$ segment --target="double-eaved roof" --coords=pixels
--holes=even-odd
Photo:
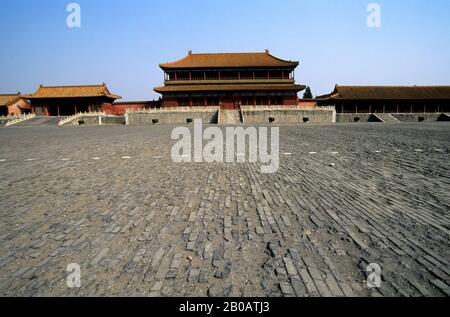
[[[265,52],[249,53],[219,53],[199,54],[195,54],[191,52],[185,57],[175,62],[159,64],[163,70],[176,69],[215,68],[257,68],[259,67],[264,68],[269,67],[294,68],[298,66],[300,62],[294,61],[289,61],[278,58],[272,55],[266,50]]]
[[[45,86],[41,85],[35,93],[27,95],[23,95],[24,98],[29,99],[40,99],[63,98],[85,98],[104,97],[114,99],[120,99],[123,97],[110,93],[105,83],[100,85],[90,85],[68,86]]]
[[[17,93],[18,94],[0,94],[0,106],[9,106],[13,104],[21,99],[21,94]]]
[[[442,99],[446,99],[450,100],[450,86],[342,86],[336,85],[334,91],[330,94],[317,97],[317,99],[349,100],[421,100],[432,99],[437,100]]]

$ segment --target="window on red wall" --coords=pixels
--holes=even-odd
[[[214,72],[210,71],[212,72],[206,72],[206,76],[207,80],[217,80],[219,79],[218,72]]]
[[[255,78],[258,79],[267,79],[267,71],[255,71]]]
[[[249,105],[253,105],[253,97],[251,96],[245,96],[241,98],[241,104],[245,106]]]
[[[219,98],[217,97],[208,97],[207,100],[207,105],[210,106],[219,106]]]
[[[206,74],[202,71],[193,71],[191,77],[192,75],[192,80],[203,80],[205,75]]]
[[[179,101],[179,106],[182,107],[188,107],[190,104],[189,98],[180,98]]]
[[[194,98],[192,98],[192,105],[193,107],[197,107],[204,106],[204,98],[196,97]]]
[[[178,72],[177,75],[177,80],[189,80],[189,73],[187,72]]]
[[[283,105],[283,98],[280,96],[273,96],[272,99],[272,105]]]
[[[253,72],[251,71],[242,71],[241,74],[241,79],[253,79]]]

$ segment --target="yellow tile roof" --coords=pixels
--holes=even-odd
[[[24,98],[31,99],[54,98],[65,98],[88,97],[100,97],[104,96],[113,99],[121,99],[122,97],[117,95],[111,94],[105,84],[100,85],[91,85],[69,86],[45,86],[41,85],[35,93],[27,95],[23,95]]]
[[[404,100],[444,99],[450,99],[450,86],[341,86],[337,85],[332,93],[327,95],[316,97],[322,99],[373,100],[381,99]]]
[[[283,60],[272,55],[268,51],[261,53],[260,52],[254,53],[221,53],[199,54],[190,53],[185,57],[175,62],[159,64],[162,69],[172,69],[195,68],[214,68],[261,67],[297,67],[299,63],[295,61],[291,61]]]
[[[21,99],[21,95],[19,94],[0,94],[0,106],[8,106],[12,104]]]

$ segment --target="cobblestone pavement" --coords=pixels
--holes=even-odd
[[[450,296],[449,238],[450,222],[450,125],[446,123],[284,126],[280,128],[280,168],[278,174],[261,175],[258,164],[214,164],[202,163],[174,164],[170,158],[172,126],[126,127],[16,127],[0,129],[0,295],[29,296],[378,296]],[[366,268],[369,263],[378,263],[383,271],[381,289],[369,289],[366,285]],[[70,262],[81,265],[81,289],[71,289],[66,286],[67,266]]]

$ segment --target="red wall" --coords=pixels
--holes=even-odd
[[[286,105],[294,105],[294,106],[298,105],[298,97],[296,96],[286,96],[284,97],[283,98],[283,104]]]
[[[122,116],[125,114],[126,110],[138,110],[152,108],[159,108],[159,102],[141,102],[123,103],[117,102],[119,103],[109,104],[106,103],[102,105],[102,111],[103,111],[107,114],[111,115]]]
[[[163,97],[162,107],[165,108],[178,107],[178,103],[177,98],[169,98],[165,97],[164,99]]]
[[[299,99],[299,101],[298,103],[300,107],[310,108],[311,107],[315,107],[317,106],[317,102],[311,99]]]
[[[220,98],[220,108],[223,110],[233,110],[236,108],[236,104],[235,99],[234,97],[228,97],[224,96]]]

